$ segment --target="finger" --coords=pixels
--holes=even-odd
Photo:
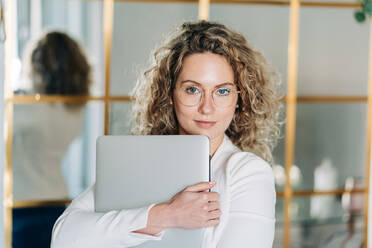
[[[212,211],[215,210],[220,209],[220,206],[218,201],[212,201],[210,202],[209,202],[207,206],[208,206],[207,209],[208,211]]]
[[[186,187],[184,191],[199,192],[207,190],[213,187],[214,185],[215,187],[215,182],[202,182],[200,183]]]
[[[203,192],[199,194],[203,194],[203,196],[204,194],[203,199],[205,199],[209,201],[218,201],[220,197],[220,196],[218,192]]]
[[[208,214],[208,219],[215,219],[220,217],[222,213],[220,210],[212,210],[214,211],[210,211]]]
[[[215,218],[217,219],[212,219],[208,220],[205,224],[205,227],[209,227],[218,225],[220,221],[219,218]]]

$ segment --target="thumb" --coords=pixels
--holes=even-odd
[[[199,192],[207,190],[215,186],[216,182],[214,181],[212,182],[204,182],[198,183],[194,185],[189,186],[185,188],[185,191],[195,192]]]

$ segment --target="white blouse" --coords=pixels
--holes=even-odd
[[[222,212],[218,226],[205,228],[202,248],[265,248],[272,247],[275,228],[275,207],[276,197],[273,172],[269,164],[262,159],[250,152],[243,152],[234,145],[225,134],[224,140],[214,155],[211,161],[212,177],[217,183],[211,190],[220,193],[220,208]],[[160,240],[166,230],[154,236],[131,232],[146,227],[149,210],[156,204],[134,209],[126,209],[118,211],[110,211],[106,213],[94,213],[94,185],[73,201],[63,214],[59,218],[54,225],[51,248],[79,247],[90,248],[98,247],[121,248],[135,246],[149,240]]]

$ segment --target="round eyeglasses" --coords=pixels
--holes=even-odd
[[[202,100],[203,96],[205,95],[205,91],[199,86],[194,83],[184,82],[179,88],[175,88],[178,98],[183,105],[188,106],[195,106],[199,104]],[[237,90],[234,85],[227,84],[218,88],[217,88],[212,91],[212,97],[214,104],[218,107],[229,107],[235,104],[237,94],[241,92]]]

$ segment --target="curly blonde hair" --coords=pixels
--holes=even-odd
[[[132,116],[135,123],[131,134],[140,135],[173,135],[179,132],[178,123],[172,102],[173,90],[182,67],[183,59],[192,54],[208,52],[224,56],[231,66],[234,72],[235,82],[240,93],[238,99],[238,106],[226,134],[236,146],[242,150],[251,152],[261,157],[271,164],[273,163],[272,150],[275,146],[280,133],[281,104],[279,91],[281,83],[277,73],[267,64],[262,54],[252,49],[243,36],[227,28],[223,24],[205,21],[185,22],[171,34],[165,45],[155,51],[152,66],[141,75],[132,93],[135,101],[132,111]]]

